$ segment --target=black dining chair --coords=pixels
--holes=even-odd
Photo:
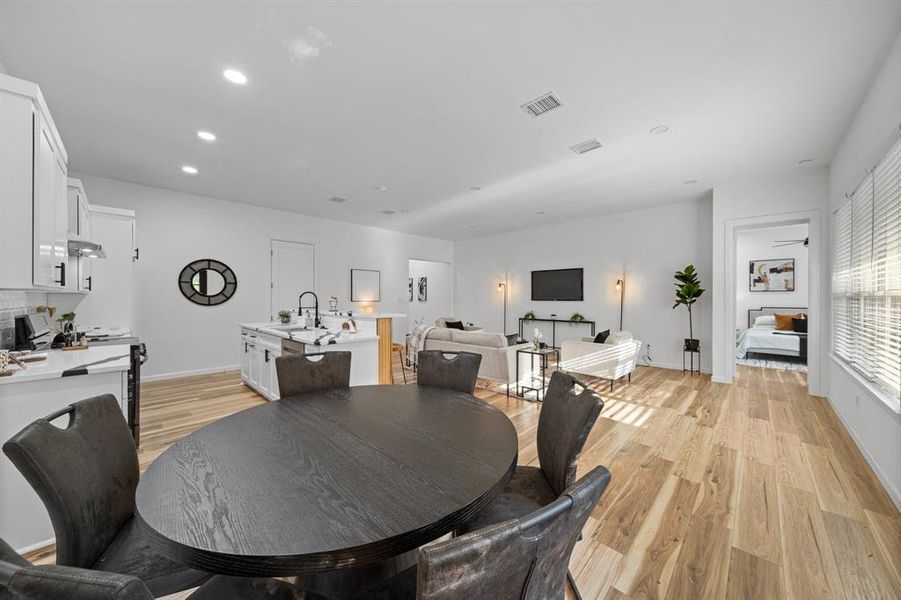
[[[322,392],[334,389],[345,389],[350,387],[350,375],[352,354],[348,351],[335,351],[306,354],[293,354],[276,358],[276,370],[279,387],[279,394],[281,398],[307,393]]]
[[[537,436],[539,467],[517,465],[512,477],[500,494],[484,509],[457,531],[458,534],[470,532],[500,522],[520,517],[552,502],[575,481],[578,460],[588,437],[604,406],[602,398],[589,388],[568,374],[557,371],[552,374],[539,417]],[[571,581],[575,593],[578,594],[575,583]]]
[[[0,600],[153,600],[154,596],[140,579],[132,576],[80,568],[51,565],[34,566],[11,548],[4,540],[0,539]],[[324,596],[301,590],[288,582],[267,578],[247,578],[215,576],[188,596],[187,600],[300,600],[332,600]]]
[[[477,530],[450,540],[425,546],[419,550],[418,565],[369,590],[361,597],[370,600],[389,600],[406,598],[422,600],[564,600],[569,564],[574,547],[588,518],[609,484],[610,472],[600,465],[566,489],[553,502],[526,515]]]
[[[141,580],[133,576],[89,570],[80,568],[51,565],[43,566],[34,566],[12,549],[4,540],[0,539],[0,600],[153,600],[153,596]]]
[[[172,562],[152,550],[137,530],[135,518],[135,491],[139,478],[138,456],[131,433],[115,397],[107,394],[80,401],[30,424],[3,445],[3,451],[35,490],[47,509],[55,532],[57,564],[61,565],[129,575],[139,578],[155,596],[162,596],[194,587],[206,580],[211,575]],[[50,422],[68,416],[66,428],[58,427]]]
[[[482,358],[480,354],[465,352],[447,352],[439,350],[423,350],[417,354],[417,385],[432,386],[455,391],[473,394],[475,389],[477,379]]]

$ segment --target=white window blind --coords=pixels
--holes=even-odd
[[[833,352],[868,379],[895,397],[901,397],[901,141],[898,141],[851,195],[850,200],[834,212],[833,300]]]

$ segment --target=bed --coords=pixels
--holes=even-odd
[[[803,307],[762,307],[758,309],[749,309],[748,314],[748,328],[740,333],[737,338],[736,357],[740,359],[747,358],[752,354],[757,354],[806,358],[806,340],[802,340],[802,336],[776,330],[773,314],[782,314],[807,313],[807,309]]]

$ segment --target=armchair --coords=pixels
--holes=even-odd
[[[614,381],[627,375],[631,381],[631,373],[636,367],[642,343],[634,339],[629,331],[619,331],[611,334],[604,344],[594,343],[593,338],[582,338],[582,340],[566,340],[561,343],[561,358],[559,367],[561,370],[595,377],[610,381],[610,389],[613,389]]]

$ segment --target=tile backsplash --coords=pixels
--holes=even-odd
[[[47,304],[48,297],[46,293],[26,291],[18,291],[0,290],[0,349],[11,349],[14,345],[14,317],[34,311],[36,306]]]

